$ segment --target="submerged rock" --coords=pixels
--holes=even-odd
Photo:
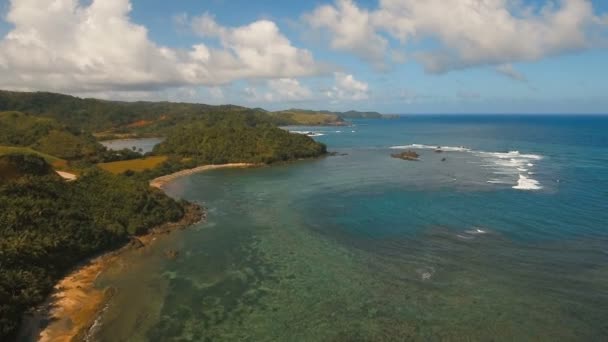
[[[174,260],[175,259],[179,256],[179,251],[175,250],[168,250],[166,251],[165,252],[165,257],[170,260]]]
[[[391,157],[405,160],[414,161],[418,161],[419,155],[419,154],[414,151],[410,150],[408,150],[403,152],[395,154],[391,154]]]
[[[444,158],[441,159],[442,162],[444,162],[448,159],[444,157]]]

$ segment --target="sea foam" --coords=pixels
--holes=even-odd
[[[495,177],[486,182],[493,184],[512,184],[516,183],[512,188],[519,190],[537,190],[542,189],[538,181],[529,177],[536,173],[529,170],[536,165],[531,162],[543,159],[543,156],[537,154],[521,153],[519,151],[497,152],[478,151],[462,146],[446,146],[418,144],[391,146],[390,149],[416,149],[439,150],[446,152],[465,152],[470,153],[479,157],[484,161],[481,164],[482,167],[490,169]]]
[[[410,144],[412,145],[396,146],[389,147],[392,149],[425,149],[440,150],[448,152],[468,152],[472,150],[462,146],[457,147],[451,146],[430,145],[418,144]]]
[[[312,137],[324,136],[326,134],[324,134],[320,132],[305,131],[301,131],[293,130],[294,131],[290,131],[290,133],[293,133],[305,135]]]
[[[539,185],[539,182],[533,179],[532,179],[520,174],[519,179],[517,185],[513,186],[513,189],[524,190],[538,190],[543,188]]]

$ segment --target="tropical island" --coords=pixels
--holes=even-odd
[[[326,146],[305,135],[291,133],[277,126],[301,122],[293,118],[288,120],[266,111],[236,106],[221,106],[160,102],[120,102],[78,98],[61,94],[8,92],[0,90],[0,233],[0,341],[14,338],[24,314],[44,301],[58,281],[83,261],[104,252],[116,250],[171,222],[178,228],[199,221],[206,214],[190,203],[174,200],[149,184],[153,180],[166,175],[194,172],[224,165],[232,166],[263,165],[318,157],[327,154]],[[111,137],[140,137],[144,136],[165,137],[163,141],[145,156],[132,150],[111,151],[98,142]]]

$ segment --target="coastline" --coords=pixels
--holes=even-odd
[[[98,317],[115,292],[113,288],[96,288],[95,283],[99,275],[111,267],[120,263],[122,257],[125,253],[143,249],[153,244],[159,236],[169,234],[176,230],[183,229],[206,219],[206,213],[203,208],[191,203],[186,206],[186,210],[183,217],[178,222],[170,222],[151,228],[147,234],[132,237],[130,242],[116,250],[110,251],[88,260],[76,268],[56,284],[52,293],[43,304],[34,310],[33,314],[26,316],[23,321],[17,340],[36,340],[42,342],[68,342],[76,340],[84,340]]]
[[[260,166],[260,164],[246,163],[230,163],[226,164],[217,164],[205,165],[197,167],[190,169],[183,170],[167,175],[162,176],[154,179],[149,182],[150,186],[155,188],[162,189],[164,185],[174,180],[185,176],[190,175],[201,172],[212,170],[230,168],[250,168]]]
[[[95,283],[99,275],[113,266],[121,262],[121,258],[125,253],[144,248],[154,243],[159,236],[169,234],[175,230],[184,229],[206,219],[206,213],[203,208],[195,204],[189,204],[183,217],[178,222],[169,222],[159,226],[151,228],[146,234],[133,237],[129,243],[115,250],[109,251],[85,261],[58,282],[45,302],[24,318],[18,336],[18,340],[36,340],[42,342],[67,342],[85,339],[98,318],[115,292],[113,288],[96,288]],[[245,163],[231,163],[229,164],[205,165],[180,171],[159,177],[149,182],[150,186],[162,190],[164,185],[178,178],[205,171],[228,168],[247,168],[260,166],[259,164]]]

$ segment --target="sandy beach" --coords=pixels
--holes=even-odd
[[[180,221],[167,223],[150,229],[148,234],[132,238],[131,242],[117,250],[109,252],[88,261],[76,269],[56,284],[53,292],[44,304],[39,307],[31,316],[25,318],[19,340],[37,340],[43,342],[66,342],[85,339],[89,330],[94,324],[96,319],[114,293],[114,289],[96,287],[95,283],[99,275],[110,268],[121,263],[123,255],[127,252],[146,248],[154,243],[158,237],[179,229],[183,229],[202,220],[206,219],[206,214],[200,206],[193,204],[186,207],[186,212]]]
[[[248,168],[260,166],[258,164],[246,163],[230,163],[228,164],[205,165],[190,169],[183,170],[167,175],[156,178],[150,181],[150,186],[161,189],[164,185],[178,178],[197,173],[212,170],[230,168]]]
[[[136,237],[128,244],[117,250],[109,252],[87,261],[57,283],[52,293],[44,304],[35,310],[34,314],[25,318],[19,340],[37,340],[43,342],[65,342],[86,339],[88,332],[112,295],[115,290],[111,288],[98,288],[95,283],[100,274],[114,266],[119,265],[122,261],[121,257],[126,252],[141,248],[145,248],[155,242],[158,237],[169,233],[175,230],[185,228],[202,220],[206,219],[206,213],[198,206],[193,204],[187,207],[187,212],[179,222],[168,223],[150,229],[148,234]],[[259,166],[257,164],[243,163],[230,163],[232,164],[206,165],[181,171],[156,178],[150,182],[150,186],[161,189],[166,184],[178,178],[200,172],[228,168],[246,168]]]
[[[65,342],[86,339],[88,332],[112,295],[115,290],[111,288],[98,288],[95,283],[100,274],[112,267],[121,263],[121,257],[124,253],[139,249],[144,249],[154,243],[158,237],[168,234],[175,230],[182,229],[206,219],[206,214],[200,206],[191,203],[186,209],[186,213],[180,221],[167,223],[150,229],[148,234],[143,235],[132,238],[131,242],[117,250],[108,252],[85,262],[57,283],[47,301],[39,307],[30,315],[25,317],[18,340],[37,340],[43,342]],[[230,164],[203,166],[198,168],[161,177],[153,181],[151,185],[158,188],[176,178],[197,172],[221,168],[236,167],[249,167],[249,164]]]

